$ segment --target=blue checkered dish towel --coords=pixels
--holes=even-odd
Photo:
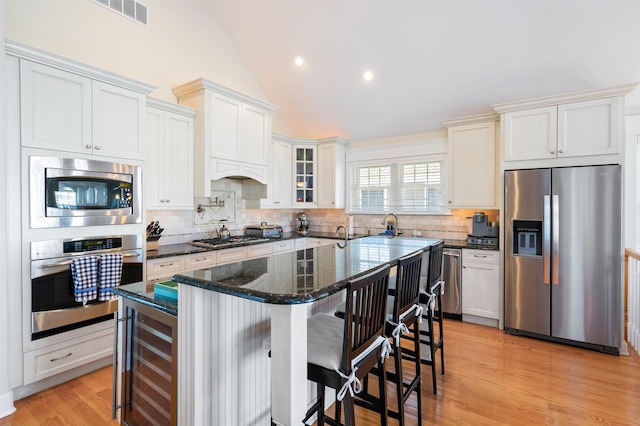
[[[73,278],[75,301],[84,303],[97,298],[97,276],[98,258],[95,256],[86,256],[77,259],[73,259],[71,266],[72,278]]]
[[[123,265],[123,259],[122,254],[118,253],[101,255],[99,261],[98,276],[99,296],[99,300],[102,301],[110,300],[114,297],[112,289],[120,284]]]

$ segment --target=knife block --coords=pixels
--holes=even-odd
[[[154,250],[158,250],[159,245],[158,242],[159,238],[160,240],[160,235],[156,235],[158,236],[151,236],[147,237],[147,241],[146,248],[147,246],[147,251]]]

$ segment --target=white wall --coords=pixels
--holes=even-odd
[[[201,2],[165,0],[142,0],[148,8],[149,24],[148,28],[89,0],[5,0],[5,37],[10,39],[156,86],[156,90],[151,96],[176,103],[171,87],[202,77],[264,101],[270,102],[236,49],[214,17],[203,14]],[[288,128],[283,125],[276,112],[272,129],[278,133],[289,134]]]

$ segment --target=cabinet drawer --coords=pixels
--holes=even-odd
[[[282,241],[274,242],[273,245],[273,253],[289,252],[294,250],[294,240],[288,240],[286,241]]]
[[[148,260],[147,263],[147,277],[150,279],[160,276],[170,276],[185,270],[185,256],[179,257],[172,257]]]
[[[499,264],[499,252],[497,251],[481,250],[463,249],[463,265],[467,263],[476,263]]]
[[[233,248],[225,249],[217,251],[217,260],[219,265],[224,264],[240,261],[246,259],[247,255],[247,247],[239,247],[237,248]]]
[[[185,266],[186,270],[190,270],[199,269],[216,265],[217,261],[217,253],[214,251],[209,251],[209,252],[193,254],[186,257],[185,262]]]
[[[269,255],[273,253],[273,248],[272,244],[260,244],[249,246],[247,248],[247,258],[261,257]]]
[[[29,384],[103,358],[113,354],[113,329],[108,329],[102,331],[29,352],[24,354],[24,385]]]

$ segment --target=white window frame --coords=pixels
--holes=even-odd
[[[346,190],[347,188],[347,204],[346,208],[347,212],[360,215],[389,213],[413,215],[449,215],[451,214],[446,202],[447,198],[447,169],[446,155],[442,154],[429,155],[416,157],[399,157],[387,159],[377,159],[353,161],[347,163]],[[355,183],[353,182],[355,170],[362,167],[374,167],[388,165],[397,165],[396,175],[400,176],[400,170],[403,164],[440,161],[441,163],[442,207],[437,211],[417,211],[410,209],[405,209],[398,206],[387,206],[381,209],[356,209],[352,204],[352,192],[355,188]],[[402,184],[398,182],[393,182],[393,176],[391,186],[397,190],[402,190]],[[394,172],[392,169],[392,176]]]

